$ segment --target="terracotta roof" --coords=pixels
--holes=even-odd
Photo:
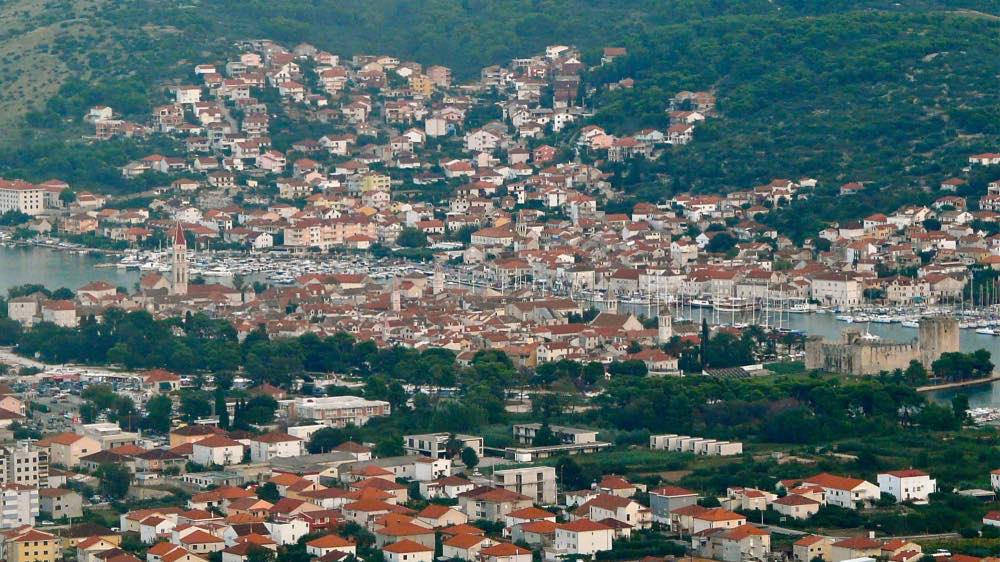
[[[656,488],[650,491],[649,493],[668,497],[689,496],[698,495],[694,492],[677,486],[661,486],[663,487]]]
[[[520,527],[522,532],[526,532],[540,534],[549,534],[554,533],[559,526],[559,524],[548,520],[537,520],[521,524]]]
[[[387,552],[401,554],[423,552],[433,552],[433,549],[416,542],[406,539],[390,544],[384,547],[382,551]]]
[[[231,447],[242,447],[243,445],[239,442],[220,435],[213,435],[197,442],[192,445],[195,446],[210,448]]]
[[[191,544],[203,544],[224,542],[222,539],[202,530],[197,530],[179,539],[182,543]]]
[[[355,547],[355,543],[351,541],[334,534],[328,534],[308,542],[307,546],[319,548]]]
[[[842,490],[852,490],[865,483],[865,480],[838,476],[827,473],[822,473],[812,477],[804,479],[803,482],[818,485],[827,488]]]
[[[469,524],[460,524],[443,528],[439,531],[444,535],[453,536],[464,534],[484,535],[484,530]]]
[[[749,524],[744,524],[732,529],[725,531],[721,536],[727,539],[736,540],[741,540],[749,536],[770,536],[769,532]]]
[[[929,474],[923,471],[915,469],[909,469],[905,470],[890,471],[885,474],[889,474],[898,478],[907,478],[916,477],[929,476]]]
[[[578,533],[581,532],[588,532],[610,530],[611,528],[600,523],[584,518],[583,518],[559,526],[560,529]]]
[[[464,534],[459,534],[444,541],[444,545],[455,548],[464,549],[468,549],[490,539],[482,535]]]
[[[372,449],[363,445],[350,441],[346,441],[335,447],[334,446],[334,450],[342,452],[355,453],[370,453]]]
[[[795,546],[809,546],[826,540],[825,537],[814,535],[810,535],[797,540],[794,543]]]
[[[377,535],[400,537],[401,536],[409,536],[433,534],[434,530],[410,523],[399,522],[375,531]]]
[[[771,503],[782,505],[792,506],[813,505],[819,505],[820,502],[801,495],[791,494],[781,498],[776,499]]]
[[[70,432],[65,432],[54,436],[47,438],[47,442],[68,446],[83,438],[83,436]]]
[[[532,520],[541,519],[554,518],[556,515],[545,510],[531,506],[529,507],[516,510],[509,513],[508,516],[520,519]]]
[[[480,554],[482,556],[513,556],[530,554],[531,551],[522,547],[509,543],[499,543],[492,546],[481,549]]]
[[[833,543],[832,546],[840,548],[855,550],[881,549],[881,543],[875,540],[865,537],[859,536],[841,540]]]
[[[745,520],[745,516],[722,508],[712,508],[692,516],[695,518],[704,521],[722,521]]]
[[[451,507],[445,505],[435,504],[430,504],[417,514],[418,517],[431,518],[436,519],[452,511]]]

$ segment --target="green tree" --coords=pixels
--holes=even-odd
[[[253,397],[245,403],[242,415],[242,422],[245,426],[254,425],[267,425],[273,422],[278,405],[275,399],[267,395],[260,394]]]
[[[543,422],[535,434],[532,441],[532,445],[536,447],[552,446],[561,444],[559,438],[555,435],[547,422]]]
[[[954,417],[961,423],[963,423],[968,419],[969,401],[968,396],[961,394],[957,394],[952,399],[951,404]]]
[[[81,393],[81,398],[85,400],[89,400],[99,411],[110,410],[118,399],[118,395],[113,391],[111,386],[106,384],[88,385]]]
[[[162,395],[156,395],[147,402],[146,407],[147,414],[143,421],[146,428],[159,433],[165,433],[169,432],[171,426],[172,412],[173,405],[169,397]]]
[[[648,369],[644,361],[639,360],[634,359],[623,361],[614,361],[608,368],[608,372],[613,376],[644,377],[648,374]]]
[[[476,452],[473,448],[469,447],[465,447],[461,452],[461,461],[467,468],[472,469],[479,464],[479,458]]]
[[[403,440],[401,436],[391,434],[385,436],[378,441],[373,452],[380,457],[402,456],[405,452],[403,445]]]
[[[229,429],[230,424],[228,408],[226,403],[224,390],[220,387],[215,391],[215,398],[214,411],[219,420],[219,427],[223,429]]]
[[[590,487],[591,482],[590,478],[586,475],[580,466],[575,460],[568,456],[561,456],[556,462],[555,467],[557,476],[565,489],[570,490],[586,489]]]
[[[185,420],[190,423],[198,419],[205,418],[212,415],[212,404],[199,393],[188,391],[181,394],[180,412]]]
[[[338,428],[326,427],[318,430],[312,434],[308,442],[307,447],[310,454],[326,453],[332,451],[333,449],[347,440],[347,436],[344,430]]]
[[[260,546],[253,546],[248,549],[245,562],[274,562],[278,555],[273,551],[267,548]],[[284,556],[283,560],[288,560],[288,558]]]
[[[427,236],[419,229],[411,227],[407,227],[402,229],[397,237],[396,242],[399,246],[410,248],[426,247],[428,244]]]
[[[104,464],[97,469],[96,474],[99,480],[99,489],[102,494],[117,499],[121,499],[125,498],[128,492],[132,478],[132,474],[125,466],[116,464]]]
[[[258,498],[271,503],[275,503],[282,498],[276,485],[272,482],[267,482],[257,487],[256,492]]]
[[[598,362],[589,362],[584,367],[581,374],[583,382],[588,386],[592,386],[603,380],[605,375],[604,366]]]
[[[16,321],[5,317],[0,319],[0,345],[9,346],[14,345],[18,342],[22,332],[21,325]]]

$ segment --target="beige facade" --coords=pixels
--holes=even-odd
[[[72,468],[78,466],[82,457],[100,451],[101,447],[100,443],[91,437],[70,433],[63,433],[49,439],[49,459],[51,463],[67,468]]]
[[[535,467],[498,470],[494,472],[494,478],[497,486],[531,498],[537,503],[544,504],[551,504],[556,502],[556,472],[554,467],[541,467]]]
[[[42,187],[18,180],[10,181],[0,179],[0,213],[14,211],[34,216],[41,213],[44,209],[45,191]]]

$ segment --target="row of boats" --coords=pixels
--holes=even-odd
[[[922,314],[902,313],[883,312],[866,312],[837,314],[834,319],[850,323],[898,324],[904,328],[911,328],[915,329],[919,327],[919,319]],[[973,330],[978,334],[994,336],[1000,336],[1000,317],[992,316],[984,316],[969,312],[964,314],[960,311],[950,311],[959,316],[959,328],[965,330]],[[925,311],[923,314],[934,314]]]
[[[389,260],[380,260],[358,256],[328,256],[294,255],[275,252],[264,254],[251,254],[197,253],[188,251],[188,271],[191,276],[199,276],[228,282],[238,275],[252,281],[264,281],[271,284],[292,285],[301,275],[343,273],[348,274],[363,273],[377,280],[410,274],[417,270],[417,266],[394,263]],[[172,267],[170,251],[128,251],[113,267],[134,271],[168,273]]]
[[[1000,425],[1000,409],[988,407],[977,407],[969,409],[968,413],[973,422],[978,425]]]

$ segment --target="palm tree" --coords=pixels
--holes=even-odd
[[[235,273],[233,277],[233,288],[239,291],[241,295],[241,302],[245,302],[245,292],[248,285],[246,279],[244,275],[239,273]]]

